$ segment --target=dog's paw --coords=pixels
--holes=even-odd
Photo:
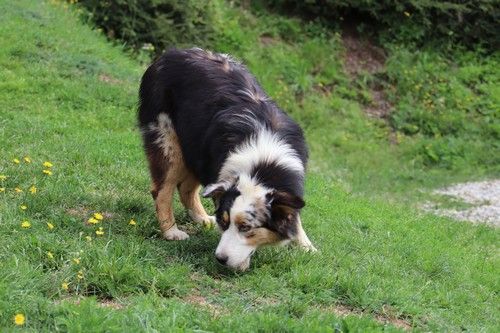
[[[201,222],[204,228],[209,229],[214,229],[216,225],[216,221],[215,216],[208,216]]]
[[[307,252],[317,252],[318,250],[311,244],[308,245],[303,247],[303,249]]]
[[[193,221],[200,224],[207,229],[215,228],[216,222],[215,216],[203,215],[205,216],[195,214],[190,210],[189,209],[188,213]]]
[[[163,235],[165,239],[170,240],[185,240],[189,238],[189,235],[186,233],[180,230],[175,226],[171,229],[166,231]]]
[[[308,242],[310,243],[304,244],[300,244],[300,248],[307,252],[315,252],[319,251],[312,245],[312,243]]]

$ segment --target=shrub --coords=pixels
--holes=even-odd
[[[111,38],[117,38],[125,42],[133,49],[145,48],[158,54],[170,46],[190,46],[195,45],[206,46],[212,38],[211,22],[212,18],[211,1],[182,0],[79,0],[80,5],[86,9],[86,15]]]
[[[500,46],[500,36],[498,32],[498,23],[500,19],[499,0],[449,0],[445,1],[435,0],[354,0],[350,1],[344,0],[270,0],[265,2],[268,7],[311,18],[321,18],[331,23],[338,22],[347,16],[356,17],[362,16],[371,18],[386,32],[388,37],[400,39],[407,41],[421,43],[431,38],[446,39],[452,42],[459,42],[469,46],[480,44],[487,48],[493,50]]]

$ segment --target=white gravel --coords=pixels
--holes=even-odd
[[[432,212],[438,215],[448,216],[448,217],[463,221],[467,221],[475,223],[485,223],[496,227],[500,227],[500,179],[498,180],[493,180],[477,182],[460,183],[446,188],[433,191],[434,194],[450,196],[467,203],[475,206],[464,209],[441,209],[434,204],[428,203],[424,204],[424,209]]]

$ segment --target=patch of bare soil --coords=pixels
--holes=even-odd
[[[273,44],[277,42],[277,39],[269,35],[264,35],[266,34],[259,36],[260,42],[263,46],[268,46]]]
[[[100,74],[99,76],[99,80],[106,83],[113,84],[118,84],[122,83],[122,81],[111,76],[107,74]]]
[[[126,306],[114,300],[110,299],[100,299],[99,302],[99,306],[102,307],[107,308],[111,308],[117,310],[122,309]],[[58,300],[54,300],[54,304],[58,305],[62,303],[63,302],[69,302],[79,306],[80,302],[85,298],[81,296],[69,296]]]
[[[182,299],[188,303],[208,309],[213,315],[218,317],[219,316],[224,312],[222,308],[220,306],[210,303],[204,296],[197,294],[191,294]]]
[[[124,307],[124,305],[112,300],[103,300],[99,302],[99,304],[101,307],[110,308],[117,310],[125,308]]]
[[[384,50],[376,45],[368,39],[361,37],[353,30],[343,32],[342,39],[345,51],[344,56],[344,71],[354,79],[363,73],[373,74],[382,73],[384,69],[386,57]],[[391,111],[392,105],[388,100],[382,86],[378,85],[371,88],[372,99],[370,104],[363,108],[368,115],[378,118],[387,118]]]
[[[342,37],[342,41],[345,49],[344,60],[344,67],[347,73],[352,76],[356,76],[363,72],[366,72],[372,74],[383,71],[385,61],[385,54],[383,50],[375,45],[367,39],[365,39],[352,32],[345,32]]]
[[[90,210],[84,207],[83,207],[79,206],[81,207],[69,208],[65,212],[69,215],[75,217],[83,218],[88,216],[90,214]]]
[[[412,329],[412,325],[409,321],[399,318],[391,314],[389,310],[384,309],[385,314],[377,314],[373,315],[374,319],[379,323],[384,324],[390,324],[398,328],[408,331]],[[349,307],[342,305],[336,305],[321,309],[334,313],[337,317],[357,316],[359,317],[366,314],[359,310]]]

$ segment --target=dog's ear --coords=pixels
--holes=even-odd
[[[272,191],[265,196],[269,204],[273,207],[279,206],[283,206],[283,208],[288,208],[292,210],[302,209],[306,205],[303,199],[295,195],[282,191]]]
[[[303,208],[306,205],[303,199],[290,193],[279,191],[275,191],[267,195],[268,202],[271,206],[271,212],[272,218],[270,223],[272,228],[278,232],[283,238],[291,238],[297,233],[297,226],[299,209]]]
[[[226,190],[224,184],[216,183],[212,184],[210,184],[205,187],[203,192],[202,195],[204,198],[210,197],[216,200],[220,199],[220,198]]]

